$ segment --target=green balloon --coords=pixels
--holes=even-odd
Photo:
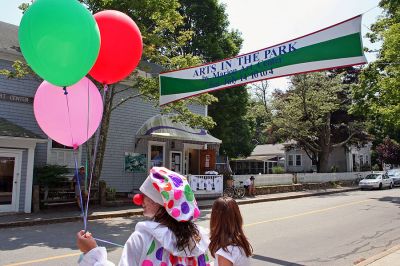
[[[96,61],[100,47],[100,33],[96,22],[91,13],[81,4],[76,0],[36,0],[28,9],[22,18],[19,29],[19,40],[22,52],[29,66],[43,79],[57,86],[69,86],[75,84],[85,76],[90,70]]]

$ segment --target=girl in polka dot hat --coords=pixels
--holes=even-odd
[[[208,252],[209,238],[207,232],[192,222],[199,217],[200,213],[194,194],[185,177],[181,175],[163,167],[153,167],[148,176],[140,188],[141,194],[134,195],[134,203],[143,206],[143,216],[151,218],[151,220],[137,223],[134,232],[127,241],[123,250],[119,265],[144,266],[209,266],[209,259]],[[77,237],[78,248],[85,253],[79,265],[115,265],[107,260],[107,253],[104,247],[98,247],[92,236],[81,231]]]

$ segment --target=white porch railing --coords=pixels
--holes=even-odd
[[[293,175],[291,174],[265,174],[259,175],[253,174],[255,175],[237,175],[233,176],[235,185],[239,185],[240,181],[244,181],[243,182],[253,176],[255,177],[255,186],[259,186],[280,185],[291,185],[293,182]]]
[[[223,176],[221,175],[188,175],[188,181],[193,191],[196,196],[205,197],[217,197],[222,196],[223,192]]]

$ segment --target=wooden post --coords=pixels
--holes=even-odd
[[[32,198],[32,208],[34,213],[36,213],[40,211],[40,204],[39,189],[39,185],[33,185]]]
[[[106,205],[106,182],[103,181],[99,181],[99,189],[100,205],[102,206]]]

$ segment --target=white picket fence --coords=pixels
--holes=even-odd
[[[369,171],[367,172],[353,172],[331,173],[298,173],[297,176],[297,182],[300,183],[318,183],[342,181],[350,181],[355,180],[359,178],[365,178],[367,175],[373,173]]]
[[[255,185],[258,186],[279,185],[291,185],[293,182],[293,175],[291,174],[265,174],[263,175],[236,175],[232,178],[234,178],[235,185],[239,185],[239,181],[244,181],[253,176],[255,177]]]
[[[342,181],[350,181],[354,180],[358,178],[363,178],[372,172],[345,172],[341,173],[297,173],[297,183],[320,183]],[[235,185],[239,185],[240,181],[244,181],[253,176],[255,177],[255,186],[281,185],[289,185],[293,184],[293,180],[295,179],[294,174],[264,174],[262,175],[236,175],[232,178],[234,178]],[[374,172],[375,173],[382,173],[380,172]]]

